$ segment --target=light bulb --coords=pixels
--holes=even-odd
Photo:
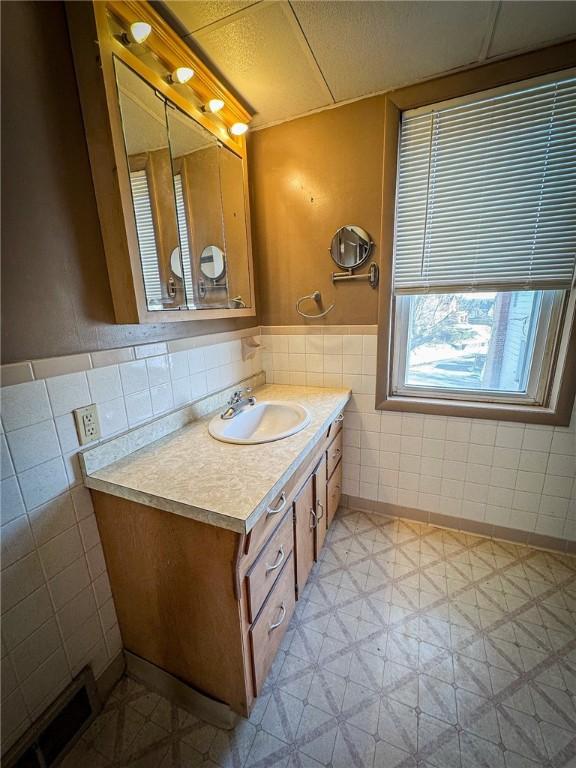
[[[206,106],[206,110],[207,110],[213,113],[216,113],[222,109],[225,105],[224,101],[222,99],[214,98],[215,99],[210,99]]]
[[[190,80],[195,74],[193,69],[189,67],[177,67],[171,74],[169,78],[171,82],[180,84],[184,84]]]
[[[248,125],[244,123],[237,122],[230,127],[229,131],[232,136],[240,136],[244,134],[248,131]]]
[[[130,25],[128,36],[131,42],[142,44],[150,35],[152,30],[151,25],[145,22],[135,22]]]

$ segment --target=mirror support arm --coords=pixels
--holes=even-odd
[[[368,273],[360,274],[353,274],[353,270],[350,269],[345,272],[333,272],[331,276],[333,283],[351,280],[368,280],[371,287],[376,288],[379,281],[379,267],[374,261],[370,265]]]

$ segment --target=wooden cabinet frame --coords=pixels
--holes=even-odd
[[[334,490],[343,463],[340,459],[333,469],[331,478],[327,476],[327,453],[342,427],[341,417],[332,422],[323,439],[286,483],[279,497],[246,535],[98,491],[91,491],[125,649],[244,716],[250,713],[292,615],[296,598],[303,588],[319,552],[340,496],[340,487]],[[327,487],[331,489],[333,510],[326,509],[319,522],[323,529],[309,525],[319,502],[328,506]]]
[[[245,137],[231,137],[227,129],[235,122],[249,122],[250,115],[238,100],[209,70],[153,8],[149,2],[133,0],[96,0],[92,2],[72,2],[66,4],[68,22],[98,209],[116,320],[120,323],[156,323],[252,316],[256,315]],[[236,309],[169,310],[151,311],[147,308],[127,161],[114,67],[114,57],[122,61],[166,98],[210,132],[224,145],[242,159],[250,284],[249,307]],[[156,69],[149,66],[122,42],[117,30],[126,30],[134,20],[151,24],[152,32],[144,46],[169,73],[179,66],[189,66],[196,72],[190,84],[190,99],[183,94],[188,86],[173,87]],[[212,98],[221,98],[226,105],[216,116],[202,111],[200,106]]]

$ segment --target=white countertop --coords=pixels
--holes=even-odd
[[[208,431],[208,423],[214,414],[202,418],[86,476],[85,483],[90,488],[242,533],[249,532],[270,503],[278,496],[286,482],[300,465],[304,463],[322,439],[329,425],[344,408],[350,396],[350,390],[342,388],[325,388],[281,385],[264,385],[253,392],[258,400],[276,400],[297,401],[306,407],[311,415],[311,422],[303,431],[279,441],[252,445],[240,445],[221,442],[211,437]]]

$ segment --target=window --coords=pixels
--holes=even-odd
[[[576,246],[576,72],[548,77],[404,112],[401,117],[396,189],[391,350],[387,391],[390,397],[547,406],[553,386],[554,371],[574,278]]]

